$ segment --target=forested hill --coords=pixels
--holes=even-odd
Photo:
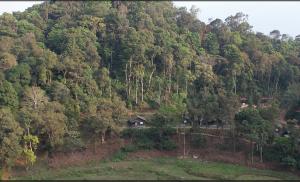
[[[275,30],[269,35],[254,32],[247,21],[247,16],[241,13],[228,17],[224,22],[219,19],[214,20],[208,25],[197,19],[197,8],[188,11],[184,8],[175,8],[172,2],[112,1],[88,1],[84,2],[74,1],[55,1],[33,6],[25,11],[11,14],[5,13],[0,16],[0,146],[1,150],[10,145],[15,151],[8,148],[0,153],[1,163],[5,162],[17,155],[18,147],[31,146],[38,139],[37,147],[41,150],[53,150],[60,144],[73,143],[94,131],[103,137],[107,130],[117,130],[121,120],[128,111],[139,107],[166,108],[171,105],[170,113],[177,112],[181,114],[187,110],[190,116],[212,120],[217,118],[228,121],[234,116],[237,103],[241,98],[247,99],[249,104],[258,104],[263,97],[272,97],[274,102],[281,104],[284,109],[295,110],[299,105],[299,87],[300,41],[292,38]],[[9,128],[7,135],[1,135]]]

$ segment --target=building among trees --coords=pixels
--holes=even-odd
[[[132,118],[127,121],[128,126],[131,127],[141,127],[145,125],[146,119],[144,117],[140,116],[135,116],[137,117]]]

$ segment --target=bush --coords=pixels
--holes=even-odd
[[[298,168],[296,169],[300,169],[300,155],[297,155],[296,157],[297,165],[296,167]]]
[[[201,148],[205,146],[206,146],[206,139],[201,135],[192,135],[191,138],[191,146],[194,148]]]
[[[125,152],[129,153],[130,152],[134,152],[138,150],[138,147],[135,145],[128,145],[126,146],[121,148],[122,151]]]
[[[136,145],[138,149],[146,150],[150,150],[154,148],[155,146],[155,145],[154,141],[149,138],[138,138],[140,139],[136,139],[135,144]]]
[[[168,151],[173,150],[177,148],[177,146],[175,142],[168,139],[164,140],[162,140],[162,142],[157,145],[156,148],[159,149],[166,150]]]
[[[122,136],[124,138],[128,139],[132,138],[133,144],[137,149],[148,150],[155,149],[153,148],[160,150],[172,150],[176,148],[176,144],[172,141],[170,137],[176,133],[176,131],[174,128],[164,127],[162,128],[157,128],[139,129],[133,128],[127,129],[123,131]]]
[[[299,155],[295,149],[295,147],[291,138],[287,137],[276,137],[272,146],[266,148],[264,154],[265,154],[265,158],[270,161],[275,161],[279,162],[284,166],[293,168],[300,167],[300,160]]]
[[[282,158],[281,163],[281,164],[287,167],[295,168],[297,165],[297,161],[295,160],[296,159],[290,156],[289,156]]]
[[[111,158],[112,161],[114,162],[118,162],[124,160],[127,156],[128,153],[121,150],[117,151]]]
[[[264,152],[264,158],[268,161],[275,161],[279,162],[280,160],[278,153],[273,146],[269,146],[271,147],[265,147]]]
[[[160,106],[161,105],[154,100],[149,100],[151,99],[147,100],[148,105],[153,109],[159,109]]]
[[[86,147],[84,143],[81,139],[82,138],[77,138],[68,136],[64,138],[64,145],[60,146],[60,149],[59,147],[58,151],[65,152],[77,151],[81,151],[85,149],[86,149]]]

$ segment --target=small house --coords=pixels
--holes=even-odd
[[[248,99],[245,97],[240,97],[240,101],[243,102],[247,102]]]
[[[128,126],[131,127],[140,127],[145,125],[146,119],[144,117],[138,116],[133,118],[132,118],[127,121]]]

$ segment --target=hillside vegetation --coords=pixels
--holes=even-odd
[[[217,121],[219,125],[231,125],[233,139],[241,137],[251,140],[252,156],[256,147],[263,163],[264,156],[269,160],[274,160],[292,168],[300,167],[300,157],[298,147],[298,123],[300,119],[300,36],[293,38],[276,30],[267,35],[253,31],[247,20],[247,15],[240,13],[230,16],[224,21],[216,19],[207,24],[196,18],[198,9],[175,8],[171,2],[133,1],[51,1],[35,5],[23,12],[5,13],[0,16],[0,165],[3,170],[14,165],[16,159],[22,159],[29,168],[36,160],[36,153],[48,152],[50,158],[54,151],[67,151],[84,148],[87,143],[105,142],[112,134],[119,135],[129,112],[146,108],[158,111],[152,120],[158,132],[153,135],[153,129],[144,136],[154,136],[160,141],[165,141],[162,135],[163,131],[169,131],[163,126],[181,123],[184,117],[195,127],[202,124]],[[278,135],[274,135],[274,129],[279,123],[279,112],[282,116],[281,123],[286,125],[281,127]],[[240,99],[249,104],[248,108],[240,110]],[[152,145],[162,148],[170,143]],[[284,133],[289,134],[289,138],[283,137]],[[264,149],[268,145],[266,153]]]

